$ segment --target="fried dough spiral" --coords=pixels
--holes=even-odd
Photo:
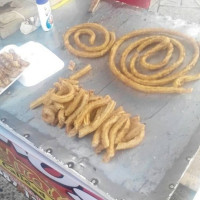
[[[67,49],[73,54],[80,57],[91,58],[95,58],[100,57],[106,54],[111,48],[115,41],[115,33],[113,32],[109,32],[101,25],[94,23],[84,23],[86,24],[81,24],[73,27],[71,28],[65,33],[64,38],[64,43]],[[104,41],[102,44],[98,45],[94,45],[96,38],[96,34],[93,30],[100,32],[104,37]],[[82,42],[81,41],[80,39],[82,35],[88,35],[89,37],[89,42],[90,46],[88,46]],[[72,36],[72,34],[75,43],[78,48],[73,47],[70,43],[70,36]]]
[[[159,29],[145,29],[134,31],[125,35],[118,40],[113,46],[111,50],[109,61],[110,68],[113,73],[123,82],[127,85],[137,90],[148,93],[187,93],[192,91],[192,89],[188,89],[180,87],[180,86],[187,82],[195,80],[200,79],[200,75],[186,75],[197,63],[199,58],[199,47],[197,42],[193,39],[181,33],[175,31],[163,29],[157,28]],[[185,48],[182,44],[177,37],[181,38],[191,46],[193,50],[193,54],[191,59],[187,65],[179,69],[184,62],[185,56],[186,55]],[[130,39],[136,38],[143,37],[131,43],[124,51],[121,56],[119,68],[115,63],[115,60],[117,52],[120,47],[125,42]],[[166,50],[166,54],[162,61],[156,64],[152,64],[148,62],[148,59],[155,55],[162,50]],[[178,51],[178,58],[174,63],[169,63],[171,60],[176,48]],[[151,74],[145,74],[138,71],[138,67],[151,71]],[[127,61],[129,56],[131,52],[134,52],[130,60],[129,67]]]

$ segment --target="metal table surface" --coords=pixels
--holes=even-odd
[[[184,32],[197,38],[200,31],[199,25],[193,24],[188,24],[183,21],[157,15],[138,8],[129,7],[125,5],[111,1],[103,1],[100,6],[97,12],[93,14],[87,12],[91,0],[74,0],[53,12],[55,22],[55,26],[53,30],[49,32],[44,32],[40,29],[26,36],[18,32],[5,40],[0,40],[0,48],[6,45],[11,44],[21,45],[29,41],[36,41],[41,43],[47,47],[62,59],[67,66],[69,60],[74,60],[79,68],[83,67],[86,64],[91,63],[93,68],[90,74],[81,79],[81,85],[87,89],[93,89],[98,94],[104,95],[109,94],[116,102],[133,115],[141,115],[141,121],[146,124],[146,136],[141,145],[134,149],[123,152],[119,152],[109,164],[106,164],[101,161],[102,157],[95,154],[90,144],[91,136],[85,138],[80,140],[76,138],[68,138],[64,131],[54,127],[50,127],[41,120],[41,108],[33,110],[29,110],[29,104],[38,97],[50,88],[59,77],[65,77],[71,74],[66,68],[39,84],[33,87],[23,87],[20,83],[16,82],[9,90],[0,96],[0,118],[7,118],[6,123],[21,135],[30,134],[29,140],[36,146],[45,150],[49,148],[53,149],[52,155],[58,160],[62,161],[64,165],[69,162],[74,162],[75,165],[74,170],[84,177],[89,180],[96,177],[99,189],[117,199],[156,200],[167,199],[172,191],[171,183],[176,185],[188,164],[187,157],[194,155],[199,145],[200,129],[199,123],[200,115],[200,82],[195,82],[191,84],[194,90],[191,94],[183,95],[176,95],[144,94],[131,89],[115,78],[109,69],[108,64],[108,55],[101,58],[93,59],[86,59],[78,58],[68,53],[64,47],[63,40],[63,35],[68,28],[74,25],[89,21],[101,23],[110,30],[116,32],[117,38],[135,29],[150,27],[168,27],[179,31]],[[187,56],[191,55],[190,51]]]

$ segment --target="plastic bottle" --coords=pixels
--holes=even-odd
[[[53,17],[52,17],[50,4],[48,0],[36,0],[36,2],[38,10],[40,20],[41,24],[42,27],[44,31],[49,31],[53,26]]]

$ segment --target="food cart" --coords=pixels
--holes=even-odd
[[[10,182],[19,188],[28,197],[34,199],[49,199],[98,200],[107,199],[130,200],[134,199],[141,200],[150,199],[154,200],[169,199],[189,163],[186,158],[194,155],[199,146],[199,118],[200,100],[199,93],[200,89],[198,81],[190,83],[194,89],[192,93],[186,94],[145,94],[128,87],[116,78],[109,69],[108,62],[109,55],[93,59],[76,57],[68,52],[64,45],[63,36],[67,29],[75,25],[87,22],[93,22],[101,24],[111,31],[115,32],[117,38],[131,31],[144,28],[169,28],[184,33],[197,39],[200,32],[200,26],[195,24],[189,24],[181,20],[172,20],[171,18],[150,13],[145,10],[110,0],[101,2],[97,11],[93,13],[89,13],[90,0],[74,0],[53,11],[54,27],[50,32],[44,32],[40,29],[26,36],[18,32],[4,40],[0,40],[0,48],[14,44],[20,53],[20,48],[29,51],[23,46],[27,43],[37,46],[38,42],[46,47],[64,62],[65,66],[72,60],[76,63],[77,70],[90,63],[93,70],[86,76],[80,79],[81,86],[90,90],[94,90],[96,94],[103,95],[109,94],[116,102],[133,115],[140,115],[142,122],[146,124],[146,134],[143,142],[136,148],[120,152],[108,163],[102,162],[102,157],[96,154],[90,145],[91,137],[89,136],[80,140],[75,137],[70,139],[62,129],[50,126],[41,120],[41,107],[30,111],[29,105],[36,99],[47,91],[61,77],[69,77],[72,73],[67,67],[62,67],[55,73],[34,86],[24,86],[17,81],[0,95],[0,173]],[[48,64],[43,64],[33,76],[38,76],[42,69],[49,70],[49,58],[41,55],[41,59],[45,59]],[[188,47],[187,60],[192,54],[192,50]]]

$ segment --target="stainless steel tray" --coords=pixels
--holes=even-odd
[[[91,136],[83,139],[73,138],[68,138],[63,130],[49,126],[41,120],[41,108],[31,111],[29,109],[29,104],[51,87],[54,82],[60,77],[65,77],[71,74],[68,70],[64,69],[42,83],[36,86],[28,88],[24,88],[17,82],[10,88],[8,93],[3,94],[0,98],[0,118],[7,118],[7,123],[22,135],[26,134],[30,135],[29,140],[33,142],[36,146],[45,150],[49,148],[53,150],[52,155],[65,164],[72,162],[74,163],[74,170],[89,180],[95,180],[98,188],[117,199],[135,200],[156,200],[167,199],[172,191],[171,183],[176,185],[179,179],[188,165],[187,157],[194,155],[199,145],[200,129],[199,125],[200,113],[200,81],[188,85],[195,89],[192,93],[187,95],[145,94],[134,90],[126,86],[114,77],[109,68],[108,63],[108,55],[97,59],[84,59],[75,57],[65,50],[62,36],[68,27],[88,21],[101,23],[111,31],[115,31],[118,37],[137,29],[149,27],[167,27],[187,34],[197,38],[200,32],[200,26],[195,24],[188,24],[181,20],[173,20],[169,17],[159,16],[142,9],[130,7],[120,3],[115,3],[112,1],[102,1],[98,10],[93,14],[89,14],[87,11],[89,7],[90,0],[74,0],[54,12],[55,26],[54,31],[46,33],[39,30],[32,34],[26,37],[18,33],[6,40],[2,41],[2,45],[6,45],[9,43],[21,44],[29,40],[35,40],[44,44],[68,64],[69,60],[74,60],[79,68],[89,63],[92,65],[93,69],[90,74],[81,79],[81,85],[87,89],[93,89],[98,94],[104,95],[109,94],[116,102],[133,115],[140,114],[142,122],[146,123],[146,136],[141,145],[134,149],[123,152],[119,152],[109,164],[106,164],[101,161],[102,157],[95,154],[91,146]],[[192,50],[188,49],[187,59],[191,56]],[[196,69],[199,70],[199,62]]]

